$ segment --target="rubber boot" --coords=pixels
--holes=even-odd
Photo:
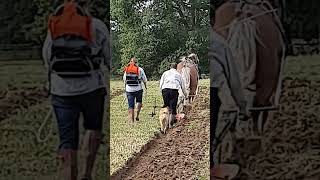
[[[133,124],[134,122],[134,109],[129,109],[128,112],[128,120],[129,124]]]
[[[84,159],[83,163],[85,163],[85,164],[82,174],[82,179],[80,180],[92,180],[92,172],[97,153],[101,142],[102,137],[102,133],[99,131],[87,130],[87,131],[84,138],[84,143],[83,148],[82,150],[84,155]]]
[[[137,112],[135,120],[138,121],[139,121],[139,116],[142,106],[142,104],[141,103],[137,103]]]
[[[77,180],[78,169],[77,166],[77,151],[69,149],[63,149],[62,151],[61,149],[57,158],[61,164],[59,170],[59,180]]]

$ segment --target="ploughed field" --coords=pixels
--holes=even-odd
[[[160,126],[158,117],[160,108],[163,104],[162,98],[159,89],[158,82],[149,82],[147,96],[143,99],[145,101],[140,120],[131,128],[127,123],[127,102],[123,94],[111,99],[111,171],[112,175],[111,179],[170,179],[174,178],[181,179],[208,179],[209,175],[209,86],[209,80],[200,80],[199,95],[192,104],[192,108],[187,114],[188,118],[180,122],[165,135],[159,133]],[[122,82],[111,82],[111,89],[120,89],[123,87]],[[156,115],[152,117],[151,114],[156,99]]]
[[[274,113],[270,116],[266,125],[265,133],[262,137],[261,145],[257,147],[257,144],[248,142],[246,140],[236,143],[236,153],[240,155],[235,159],[241,166],[241,173],[238,179],[246,180],[265,179],[275,179],[273,180],[290,179],[317,180],[320,178],[320,93],[320,56],[314,56],[312,57],[300,57],[288,58],[288,63],[285,68],[286,70],[280,102],[280,110]]]

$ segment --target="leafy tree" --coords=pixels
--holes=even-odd
[[[111,19],[114,23],[112,29],[112,33],[117,33],[117,36],[119,44],[117,46],[118,50],[112,49],[113,57],[121,58],[112,60],[120,63],[114,63],[120,66],[117,67],[119,73],[127,63],[132,56],[137,57],[140,65],[145,69],[148,76],[154,76],[158,77],[167,67],[170,62],[178,61],[180,56],[184,55],[188,55],[189,51],[197,53],[201,60],[200,68],[204,71],[208,71],[207,66],[207,49],[209,13],[208,1],[198,1],[176,0],[172,1],[166,0],[129,0],[127,1],[121,0],[111,1]]]

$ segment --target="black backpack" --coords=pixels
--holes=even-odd
[[[49,23],[49,29],[51,33],[52,39],[52,43],[51,56],[49,64],[49,74],[54,73],[61,77],[67,78],[70,77],[74,78],[90,76],[93,71],[99,69],[102,59],[96,57],[102,57],[101,52],[94,56],[93,57],[90,44],[92,40],[91,17],[87,15],[83,9],[74,2],[69,2],[64,4],[57,8],[55,12],[50,16]]]

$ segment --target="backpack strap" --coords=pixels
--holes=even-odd
[[[76,7],[78,11],[79,14],[83,16],[89,16],[89,14],[87,14],[85,10],[77,3],[72,0],[73,1],[62,4],[56,8],[56,9],[53,13],[54,16],[56,16],[62,13],[64,8],[66,4],[70,4],[71,3],[75,5],[76,5]]]
[[[85,10],[76,3],[72,1],[72,2],[65,3],[57,8],[55,12],[50,16],[49,21],[49,29],[51,33],[53,39],[54,39],[60,36],[69,34],[74,35],[80,36],[85,39],[91,42],[93,39],[92,24],[92,20],[90,16],[86,15],[86,14]]]

